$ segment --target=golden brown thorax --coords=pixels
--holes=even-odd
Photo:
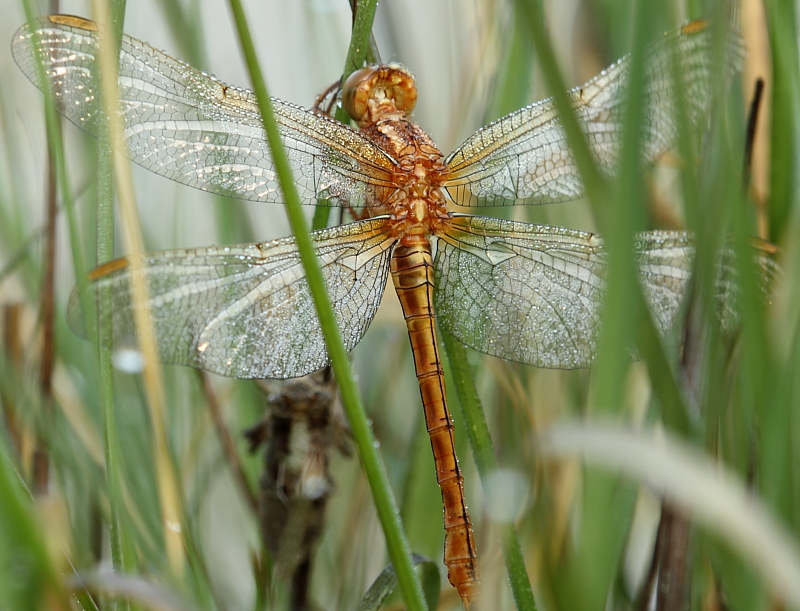
[[[444,192],[441,187],[446,169],[443,156],[428,134],[408,118],[416,103],[417,92],[413,74],[398,63],[381,66],[364,68],[352,74],[344,84],[342,98],[345,109],[352,118],[357,121],[363,133],[397,161],[396,171],[392,174],[393,189],[387,190],[379,205],[369,210],[369,215],[391,214],[396,221],[395,230],[397,235],[438,233],[447,225],[451,216],[447,208]]]

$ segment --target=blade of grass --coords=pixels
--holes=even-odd
[[[798,196],[797,162],[799,125],[798,112],[800,101],[800,63],[797,51],[797,9],[794,3],[771,0],[765,3],[770,31],[770,40],[773,69],[771,107],[771,131],[770,136],[772,151],[770,162],[770,196],[769,207],[771,240],[779,240],[782,236],[782,231],[789,226],[788,220],[792,214],[796,215]]]
[[[382,608],[385,601],[395,590],[397,585],[397,577],[394,568],[390,563],[374,581],[360,602],[357,611],[377,611]],[[429,559],[415,554],[413,558],[414,564],[419,566],[425,585],[426,600],[430,603],[429,608],[437,609],[440,591],[440,575],[436,563]]]
[[[643,226],[643,185],[641,177],[640,150],[643,135],[644,115],[643,100],[645,81],[645,65],[643,52],[647,39],[652,36],[649,13],[639,4],[634,10],[633,47],[628,65],[617,176],[613,190],[612,203],[608,211],[610,221],[604,231],[608,262],[604,300],[601,313],[601,321],[594,380],[598,381],[596,394],[593,402],[599,410],[614,409],[621,404],[625,374],[629,366],[628,349],[635,341],[630,323],[631,314],[638,317],[646,314],[640,310],[645,298],[634,299],[633,295],[641,296],[641,287],[637,280],[636,265],[633,258],[634,233]]]
[[[286,205],[286,209],[321,326],[342,400],[365,473],[369,482],[379,519],[383,528],[389,555],[397,573],[401,591],[408,607],[415,611],[426,609],[421,583],[413,568],[409,546],[399,519],[399,512],[362,405],[349,360],[327,293],[325,284],[294,182],[287,155],[283,147],[265,82],[258,61],[247,21],[240,0],[229,0],[252,83],[258,102],[268,140]]]
[[[84,275],[86,267],[83,258],[80,234],[75,213],[71,187],[69,183],[64,147],[59,121],[51,90],[44,88],[44,109],[49,156],[55,168],[56,180],[67,219],[73,265],[78,281],[78,291],[83,295],[86,282]],[[104,412],[105,416],[106,443],[105,468],[110,507],[110,544],[113,566],[121,568],[126,566],[121,537],[122,530],[119,515],[119,508],[122,503],[119,480],[121,471],[119,467],[119,447],[116,441],[116,430],[113,413],[113,389],[110,385],[110,354],[106,359],[108,375],[103,378],[109,382],[101,387],[101,395],[108,410]],[[31,0],[26,0],[24,6],[27,21],[32,24],[36,16],[36,11]],[[93,316],[93,304],[84,299],[83,310],[86,316]],[[101,351],[99,355],[98,367],[102,375],[104,358]],[[45,83],[43,64],[39,63],[40,81]],[[103,235],[113,235],[113,227]],[[113,202],[113,194],[108,201]]]
[[[39,379],[40,387],[44,399],[45,421],[53,416],[53,379],[55,351],[54,341],[55,311],[55,269],[57,248],[56,229],[58,187],[57,182],[56,156],[53,148],[49,148],[47,166],[47,193],[45,207],[45,225],[43,238],[44,244],[42,262],[41,309],[40,317],[42,329],[42,351]],[[46,494],[50,483],[50,454],[41,436],[37,440],[37,448],[34,453],[33,476],[34,491],[37,496]]]
[[[360,69],[371,54],[370,48],[372,27],[377,6],[377,0],[363,0],[355,4],[355,9],[352,34],[340,82],[342,87],[349,76],[356,70]],[[331,209],[327,206],[317,206],[311,226],[315,229],[321,229],[327,225]],[[334,116],[339,121],[346,124],[350,124],[350,119],[343,107],[339,105]]]
[[[111,317],[112,297],[110,289],[105,288],[98,291],[97,306],[97,365],[99,396],[102,418],[106,489],[109,501],[110,546],[112,565],[123,570],[131,570],[135,567],[134,554],[126,545],[125,532],[121,518],[121,509],[123,505],[123,474],[116,416],[111,345],[112,341]],[[97,174],[95,224],[96,263],[112,260],[114,254],[114,198],[112,142],[106,124],[102,123],[97,149]],[[110,19],[108,28],[110,47],[116,59],[123,28],[125,1],[114,3],[109,11]],[[91,309],[86,311],[88,316],[94,316]],[[75,270],[83,276],[84,270]]]
[[[770,509],[747,489],[740,479],[713,459],[668,434],[634,431],[627,427],[590,421],[553,425],[538,435],[537,444],[543,456],[549,459],[580,458],[604,468],[619,472],[670,499],[691,513],[693,518],[721,537],[760,573],[762,578],[780,593],[793,608],[800,606],[800,549],[795,536],[786,531],[781,523],[775,520]]]
[[[743,354],[748,363],[747,372],[752,379],[754,407],[759,416],[758,440],[758,480],[761,492],[796,529],[798,524],[797,514],[798,483],[792,474],[796,472],[797,448],[793,414],[797,413],[792,379],[796,379],[797,360],[791,356],[777,367],[775,355],[767,353],[770,345],[764,327],[764,311],[751,301],[742,303],[745,313],[755,320],[745,329]],[[772,91],[768,102],[770,115],[769,199],[768,206],[770,239],[784,241],[786,249],[786,283],[791,285],[790,276],[797,273],[790,256],[794,236],[791,229],[796,226],[798,197],[798,163],[800,124],[798,109],[800,102],[800,62],[797,45],[797,8],[793,3],[765,2],[772,64],[770,84]],[[738,259],[745,281],[751,284],[751,263],[741,257],[747,253],[741,246],[746,230],[737,215],[734,219],[734,228],[737,233]],[[749,295],[743,290],[745,300]],[[770,360],[761,359],[762,354]],[[795,337],[795,352],[798,345]]]
[[[595,212],[595,216],[601,223],[602,213],[607,206],[607,185],[597,166],[589,147],[587,138],[579,124],[567,94],[568,88],[556,60],[554,50],[545,30],[545,18],[541,0],[516,0],[514,5],[523,23],[523,27],[527,27],[534,50],[540,64],[542,78],[553,101],[561,122],[569,148],[582,179],[585,192]]]
[[[643,2],[635,2],[633,8],[632,47],[628,68],[621,120],[620,148],[616,179],[610,187],[610,200],[605,209],[605,226],[601,225],[607,252],[607,267],[596,358],[593,369],[590,410],[606,414],[621,415],[627,374],[630,367],[629,347],[638,343],[630,321],[647,315],[633,254],[634,234],[644,226],[642,168],[640,163],[644,118],[645,57],[643,53],[647,40],[654,35],[653,10],[646,10]],[[573,580],[582,579],[578,608],[592,608],[602,606],[613,586],[623,555],[634,507],[635,490],[619,485],[618,478],[587,469],[583,491],[580,534],[576,539],[575,549],[565,564],[564,585]],[[589,575],[581,575],[585,568],[593,565],[596,569]]]
[[[36,522],[39,515],[21,484],[4,447],[0,447],[0,531],[0,596],[8,609],[51,609],[55,611],[65,611],[72,608],[70,598],[61,581],[48,551],[47,530]]]
[[[361,0],[357,3],[351,39],[347,54],[341,82],[344,83],[349,75],[363,66],[370,52],[370,40],[377,4],[377,0]]]
[[[488,481],[492,474],[497,471],[498,465],[484,413],[474,382],[474,375],[467,360],[465,347],[448,333],[440,332],[452,373],[451,378],[456,387],[470,444],[484,490],[489,490]],[[502,524],[502,548],[508,576],[517,609],[534,611],[537,609],[516,530],[513,523]]]
[[[168,443],[165,414],[165,395],[152,319],[148,310],[148,288],[141,272],[142,260],[138,255],[144,251],[136,206],[130,163],[124,153],[125,147],[121,117],[119,113],[118,82],[118,55],[103,28],[112,22],[109,8],[104,0],[95,0],[93,9],[101,28],[99,57],[100,89],[107,120],[113,171],[122,220],[122,230],[126,250],[131,255],[131,288],[134,302],[142,306],[134,309],[136,326],[143,356],[143,379],[151,421],[155,470],[161,515],[161,524],[168,564],[173,575],[180,575],[185,564],[184,553],[185,544],[181,529],[182,503],[178,480]]]

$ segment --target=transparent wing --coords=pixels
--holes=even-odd
[[[120,58],[119,95],[129,155],[133,161],[158,174],[199,189],[250,200],[272,202],[282,200],[254,94],[231,87],[135,39],[123,35]],[[302,199],[313,204],[323,199],[334,205],[360,206],[372,202],[374,188],[391,184],[388,176],[394,161],[354,130],[321,114],[273,99],[273,104]],[[45,78],[52,89],[59,109],[68,119],[91,134],[97,135],[101,113],[98,77],[98,35],[95,23],[76,17],[58,15],[41,18],[32,30],[26,25],[17,32],[11,45],[14,58],[25,75],[42,90],[41,71],[36,62],[43,61]]]
[[[484,353],[541,367],[568,369],[589,366],[594,352],[603,288],[602,276],[605,265],[601,241],[597,236],[564,228],[541,226],[479,217],[459,216],[454,219],[450,230],[438,237],[435,267],[434,309],[440,324],[464,344]]]
[[[234,378],[287,378],[305,375],[328,364],[328,357],[318,320],[293,237],[259,244],[162,252],[142,256],[141,262],[149,293],[149,308],[154,324],[160,356],[165,363],[191,366]],[[374,316],[385,287],[392,247],[396,240],[387,227],[386,219],[377,218],[312,233],[329,293],[348,351],[360,341]],[[102,287],[110,287],[113,301],[111,315],[115,346],[136,346],[134,304],[130,286],[131,260],[119,258],[96,269],[90,275],[92,294]],[[84,335],[79,296],[73,292],[70,305],[70,324]]]
[[[445,185],[455,202],[465,206],[483,205],[492,206],[520,202],[537,204],[571,200],[582,196],[583,188],[552,100],[546,99],[508,115],[479,130],[446,159],[451,175]],[[694,21],[650,47],[646,59],[647,79],[644,100],[644,139],[643,160],[649,163],[672,147],[677,134],[676,98],[680,93],[686,101],[689,121],[696,126],[709,110],[712,85],[712,33],[702,21]],[[626,56],[585,84],[570,91],[569,97],[598,164],[606,173],[612,173],[617,159],[621,129],[621,114],[630,59]],[[726,72],[732,73],[740,68],[744,56],[743,41],[734,31],[729,37]],[[679,87],[673,88],[673,74],[680,74]],[[678,71],[671,70],[673,52]]]
[[[594,357],[604,285],[605,258],[602,240],[596,235],[568,229],[462,215],[457,215],[447,233],[438,236],[435,270],[434,306],[439,322],[462,343],[484,353],[540,367],[569,369],[589,366]],[[651,308],[657,327],[664,334],[672,327],[681,308],[692,267],[694,249],[690,235],[683,232],[649,232],[636,235],[635,250],[644,294]],[[721,258],[717,283],[718,311],[723,327],[729,329],[736,325],[737,282],[729,250]],[[767,248],[758,248],[754,252],[768,287],[778,272]]]

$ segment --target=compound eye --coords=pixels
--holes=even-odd
[[[365,67],[351,74],[346,81],[342,90],[342,103],[345,110],[352,119],[358,122],[362,120],[366,114],[368,107],[368,101],[372,90],[371,77],[376,71],[376,67]]]

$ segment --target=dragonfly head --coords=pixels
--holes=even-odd
[[[361,123],[376,119],[378,115],[399,111],[402,116],[408,116],[416,105],[417,93],[414,75],[400,64],[393,64],[365,67],[351,74],[346,81],[342,91],[343,106],[349,115],[356,121]]]

